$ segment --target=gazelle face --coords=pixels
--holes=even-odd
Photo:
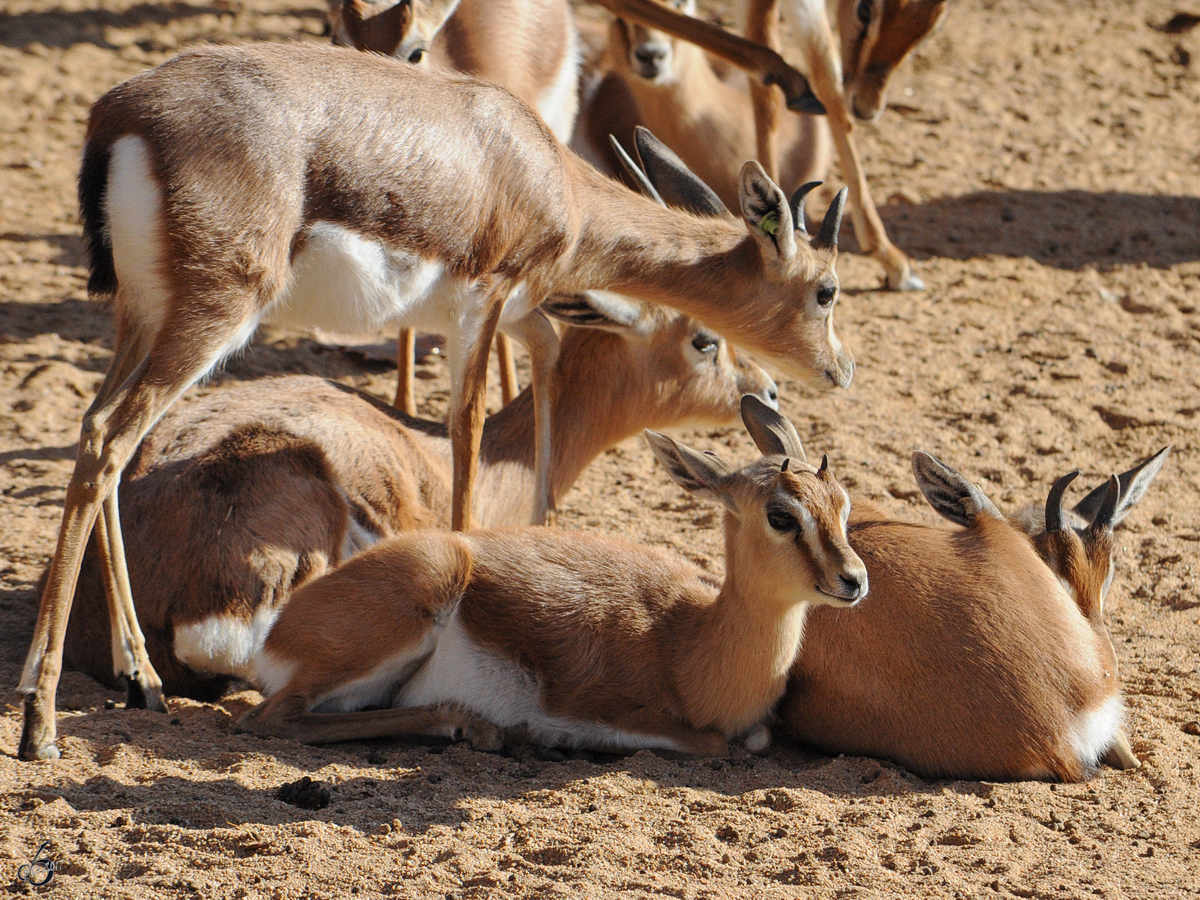
[[[891,75],[909,53],[937,26],[946,9],[946,0],[839,0],[837,14],[842,56],[844,91],[848,105],[857,118],[868,121],[876,120],[885,108],[887,85]]]
[[[429,50],[436,35],[457,6],[457,0],[344,0],[336,0],[330,10],[330,26],[334,44],[382,54],[417,65],[427,65],[430,59]]]
[[[640,77],[657,84],[669,83],[675,76],[673,66],[674,60],[675,38],[665,32],[626,22],[621,21],[628,50],[628,60],[631,70]],[[674,10],[690,16],[696,16],[695,0],[669,0],[664,4]]]
[[[825,460],[819,469],[791,457],[768,457],[742,471],[753,487],[738,498],[739,529],[751,529],[759,538],[743,545],[755,548],[756,559],[739,561],[754,565],[756,575],[774,584],[774,590],[764,587],[764,592],[777,594],[783,589],[785,603],[805,601],[841,607],[852,606],[868,594],[868,575],[864,564],[847,542],[846,525],[850,510],[850,498],[832,475]]]

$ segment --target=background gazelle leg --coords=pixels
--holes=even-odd
[[[532,367],[532,389],[534,401],[535,435],[537,444],[535,458],[536,497],[531,520],[534,525],[556,524],[557,514],[551,479],[552,448],[552,410],[557,387],[555,379],[559,353],[559,339],[548,318],[537,308],[524,317],[506,328],[508,332],[525,346],[530,355]]]

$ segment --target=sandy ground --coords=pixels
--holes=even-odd
[[[944,26],[901,71],[884,120],[859,132],[870,178],[893,240],[915,256],[926,293],[881,293],[882,272],[868,260],[844,253],[839,323],[861,364],[849,392],[821,394],[784,381],[783,405],[811,450],[828,452],[842,480],[902,515],[933,521],[914,489],[907,457],[923,447],[975,478],[1003,508],[1043,498],[1054,478],[1078,466],[1090,484],[1171,442],[1176,449],[1154,489],[1123,527],[1108,617],[1129,704],[1129,731],[1142,768],[1071,785],[923,780],[886,761],[825,757],[782,745],[767,756],[681,764],[644,754],[613,761],[553,760],[381,743],[315,748],[233,734],[229,723],[258,698],[247,691],[210,705],[176,700],[169,716],[120,709],[122,697],[70,672],[59,689],[61,761],[32,764],[15,760],[21,718],[14,694],[0,717],[0,880],[21,894],[17,870],[45,840],[60,869],[45,894],[66,897],[606,896],[1164,898],[1200,894],[1199,615],[1195,568],[1200,531],[1200,118],[1200,28],[1175,35],[1157,28],[1194,2],[955,0]],[[110,314],[87,298],[73,187],[87,107],[108,87],[196,41],[320,36],[323,5],[315,0],[218,0],[162,3],[8,0],[0,17],[0,601],[0,685],[16,686],[35,614],[34,583],[53,548],[82,413],[109,362]],[[565,502],[565,524],[668,545],[720,568],[720,537],[709,508],[688,501],[633,441],[598,460]],[[386,394],[395,376],[295,335],[268,333],[225,373],[225,382],[285,371],[317,372]],[[332,804],[314,813],[275,800],[276,788],[305,774],[331,784]],[[738,428],[687,437],[739,460],[752,453]],[[425,366],[428,413],[446,408],[444,365]]]

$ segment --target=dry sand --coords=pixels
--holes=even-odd
[[[82,414],[110,359],[110,314],[87,296],[73,185],[87,107],[108,87],[198,40],[320,38],[323,3],[268,0],[170,2],[7,0],[0,18],[0,643],[0,678],[12,701],[0,719],[0,879],[19,895],[18,869],[44,841],[59,866],[48,897],[634,896],[1167,898],[1200,894],[1199,677],[1200,613],[1195,569],[1200,536],[1200,116],[1200,28],[1173,35],[1158,28],[1195,2],[954,0],[944,26],[901,71],[882,122],[858,131],[871,183],[894,241],[915,256],[926,293],[881,293],[882,273],[870,260],[844,253],[839,324],[861,364],[849,392],[817,393],[784,381],[783,405],[812,451],[828,452],[837,475],[898,514],[934,521],[915,492],[907,457],[923,447],[975,478],[1003,508],[1042,499],[1054,478],[1077,466],[1092,484],[1169,442],[1176,448],[1157,484],[1119,533],[1119,559],[1107,617],[1122,669],[1138,771],[1103,770],[1082,785],[923,780],[886,761],[825,757],[782,745],[766,757],[683,763],[644,754],[612,761],[554,760],[382,743],[317,748],[232,734],[230,722],[258,699],[248,691],[211,705],[177,700],[170,715],[120,709],[121,697],[76,674],[66,674],[59,692],[61,761],[23,764],[14,759],[21,725],[15,687],[35,616],[34,583],[53,548]],[[685,499],[635,441],[602,456],[564,502],[566,527],[604,530],[667,546],[720,569],[720,539],[711,507]],[[229,382],[284,371],[317,372],[386,394],[395,374],[320,349],[302,335],[267,333],[220,379]],[[332,784],[332,804],[312,813],[274,799],[276,788],[305,774]],[[753,452],[738,428],[687,437],[741,461]],[[429,414],[446,408],[445,367],[426,365]]]

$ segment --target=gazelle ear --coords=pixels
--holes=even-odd
[[[1164,464],[1172,448],[1168,445],[1146,460],[1118,476],[1120,496],[1113,513],[1112,525],[1116,526],[1142,498]],[[1074,507],[1074,512],[1090,523],[1094,522],[1103,504],[1108,488],[1108,481],[1094,489]]]
[[[643,170],[661,198],[669,206],[679,208],[700,216],[713,217],[732,217],[720,199],[707,185],[686,166],[681,159],[646,128],[639,126],[635,130],[635,148]]]
[[[662,206],[666,206],[666,203],[643,171],[624,149],[616,137],[610,134],[609,139],[612,148],[627,175],[640,187],[642,191]]]
[[[768,176],[759,163],[752,160],[744,164],[740,174],[740,206],[748,231],[759,243],[766,260],[790,260],[797,254],[797,245],[791,209],[783,192]]]
[[[957,524],[970,527],[981,513],[985,513],[1003,521],[1002,516],[990,499],[975,485],[962,476],[927,453],[915,452],[912,459],[913,470],[919,487],[929,503],[939,514]]]
[[[720,501],[732,512],[738,512],[727,489],[733,470],[715,455],[701,452],[675,441],[670,438],[647,429],[644,434],[651,450],[677,483],[690,492]]]
[[[557,295],[546,299],[540,306],[542,312],[571,326],[619,332],[639,331],[646,319],[644,307],[637,302],[611,292],[594,290],[572,295]]]
[[[341,19],[355,49],[391,56],[401,44],[411,26],[413,17],[412,0],[403,0],[387,7],[370,3],[365,0],[341,0]]]
[[[428,33],[431,37],[439,32],[445,23],[458,7],[460,0],[428,0],[428,13],[429,29]],[[403,3],[409,0],[402,0]]]
[[[784,416],[753,394],[744,394],[740,405],[743,421],[752,439],[763,456],[784,456],[801,460],[807,464],[806,456],[799,437],[793,425]]]

